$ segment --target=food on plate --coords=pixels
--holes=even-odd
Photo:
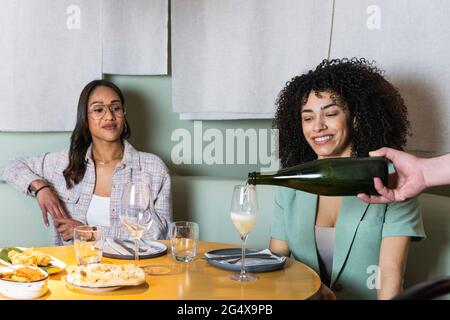
[[[104,287],[127,286],[139,285],[145,282],[145,273],[143,269],[133,264],[124,264],[120,265],[96,263],[97,264],[91,264],[84,266],[69,266],[67,269],[66,281],[71,284],[76,286],[83,287],[100,288]]]
[[[49,255],[42,252],[38,251],[33,248],[28,248],[22,252],[19,250],[13,249],[8,252],[8,258],[12,264],[23,264],[33,266],[41,267],[45,267],[49,266],[52,259]]]
[[[43,272],[39,271],[39,270],[28,267],[23,267],[16,269],[12,272],[2,273],[0,273],[0,279],[11,281],[20,282],[30,282],[42,280],[46,278],[46,277]]]
[[[37,267],[44,270],[50,274],[54,274],[59,272],[66,268],[66,264],[52,256],[40,251],[36,250],[33,248],[11,247],[5,247],[0,249],[0,264],[13,265],[25,265]]]

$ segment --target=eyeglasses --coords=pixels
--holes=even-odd
[[[109,110],[115,117],[120,118],[124,117],[126,113],[121,103],[113,103],[111,104],[96,104],[89,108],[88,113],[94,120],[98,120],[103,118],[107,111],[107,107]]]

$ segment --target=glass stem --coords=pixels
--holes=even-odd
[[[137,238],[134,239],[135,249],[134,248],[135,252],[135,264],[138,265],[139,259],[139,239]]]
[[[240,277],[242,278],[246,276],[245,267],[245,247],[246,241],[248,234],[246,235],[241,235],[242,245],[242,253],[241,266]]]

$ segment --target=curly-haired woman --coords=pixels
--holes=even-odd
[[[275,202],[275,213],[271,233],[270,250],[288,257],[291,253],[296,259],[305,263],[320,273],[322,281],[321,298],[328,299],[340,298],[345,299],[388,299],[401,292],[404,272],[410,241],[425,238],[418,201],[414,199],[401,204],[366,204],[355,197],[333,197],[319,196],[286,188],[279,188]],[[312,70],[289,81],[279,95],[274,125],[279,131],[279,154],[283,168],[313,160],[332,157],[367,157],[369,151],[385,146],[400,149],[405,145],[408,132],[407,110],[399,93],[383,76],[381,71],[373,64],[364,59],[325,60]]]
[[[35,197],[41,209],[45,224],[49,226],[48,213],[52,218],[54,226],[53,239],[55,245],[72,244],[73,230],[76,226],[85,224],[102,226],[105,237],[124,238],[129,237],[129,233],[120,225],[119,213],[121,196],[124,186],[133,179],[138,179],[151,186],[155,211],[160,220],[144,233],[143,238],[152,239],[163,239],[167,237],[167,226],[172,220],[171,181],[168,169],[160,158],[153,154],[136,151],[127,140],[130,135],[130,127],[126,119],[124,97],[120,89],[113,83],[105,80],[94,80],[86,85],[80,94],[77,113],[77,122],[72,133],[70,149],[46,154],[40,156],[15,159],[8,161],[0,170],[0,180],[4,180],[11,184],[19,191]]]

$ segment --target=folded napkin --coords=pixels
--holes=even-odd
[[[283,256],[278,256],[274,254],[268,249],[263,250],[249,253],[246,253],[245,258],[245,266],[252,266],[274,264],[278,264],[283,263],[287,258]],[[228,265],[240,265],[241,261],[240,254],[216,254],[208,252],[204,254],[206,259],[210,260],[214,260],[221,264]]]
[[[134,255],[134,242],[130,240],[124,240],[107,238],[105,243],[103,247],[103,251],[109,254],[113,254],[117,255],[117,254],[126,256],[130,255]],[[139,244],[139,255],[145,255],[154,254],[160,252],[160,248],[156,248],[145,242],[142,239]]]
[[[144,240],[141,239],[139,243],[139,250],[140,254],[149,254],[156,253],[161,251],[160,248],[157,248],[153,247]],[[123,240],[123,243],[134,252],[135,245],[134,244],[134,240],[130,240],[126,239],[128,240]]]

